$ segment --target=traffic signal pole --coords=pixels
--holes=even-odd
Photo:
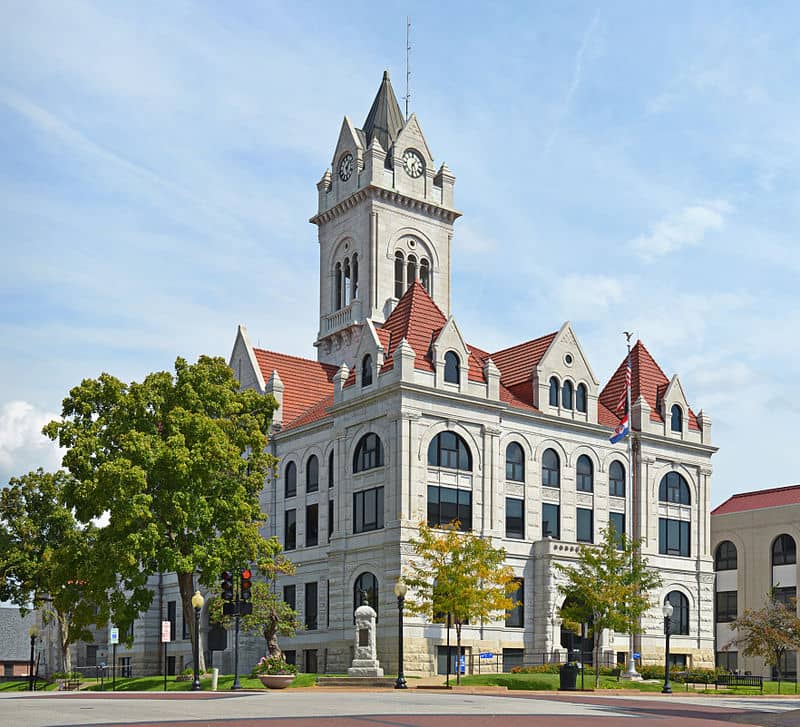
[[[240,623],[239,604],[238,600],[236,604],[237,608],[235,618],[235,643],[234,666],[234,681],[232,686],[232,690],[237,690],[241,689],[241,686],[239,678],[239,645]]]
[[[234,667],[234,682],[231,689],[236,690],[242,689],[239,677],[239,640],[241,616],[252,614],[251,592],[252,582],[252,572],[249,568],[245,568],[240,571],[236,584],[234,584],[233,573],[229,571],[222,572],[222,595],[224,600],[228,602],[223,607],[224,615],[234,616],[235,622]]]

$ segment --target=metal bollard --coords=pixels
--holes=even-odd
[[[211,691],[217,691],[218,682],[219,670],[218,668],[212,668]]]

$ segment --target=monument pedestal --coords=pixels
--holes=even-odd
[[[354,659],[350,668],[348,668],[348,675],[356,677],[384,677],[384,671],[380,665],[378,660],[364,659]]]
[[[355,610],[355,639],[354,658],[347,674],[352,677],[365,677],[378,678],[383,677],[384,673],[377,658],[376,643],[375,637],[376,613],[371,607],[362,601],[362,605]]]

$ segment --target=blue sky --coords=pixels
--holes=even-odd
[[[453,312],[468,341],[490,351],[547,333],[571,319],[598,377],[605,382],[624,354],[623,328],[635,330],[668,374],[678,373],[693,408],[711,414],[715,445],[712,503],[717,504],[734,492],[797,483],[796,423],[800,414],[800,331],[798,213],[800,9],[795,3],[549,3],[489,4],[388,2],[371,9],[362,3],[56,3],[4,0],[0,16],[0,483],[37,465],[56,467],[59,454],[37,434],[71,386],[104,370],[129,381],[204,352],[229,356],[237,323],[247,324],[254,344],[311,358],[318,321],[316,229],[306,221],[316,210],[316,182],[329,164],[343,114],[361,125],[386,67],[400,96],[404,92],[405,14],[412,15],[412,110],[416,112],[438,165],[445,160],[456,176],[456,205],[465,215],[457,222],[453,258]]]

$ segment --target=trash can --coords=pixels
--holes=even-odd
[[[577,691],[577,677],[579,670],[578,665],[574,662],[568,662],[561,667],[559,671],[560,679],[560,685],[559,689],[563,691]]]

